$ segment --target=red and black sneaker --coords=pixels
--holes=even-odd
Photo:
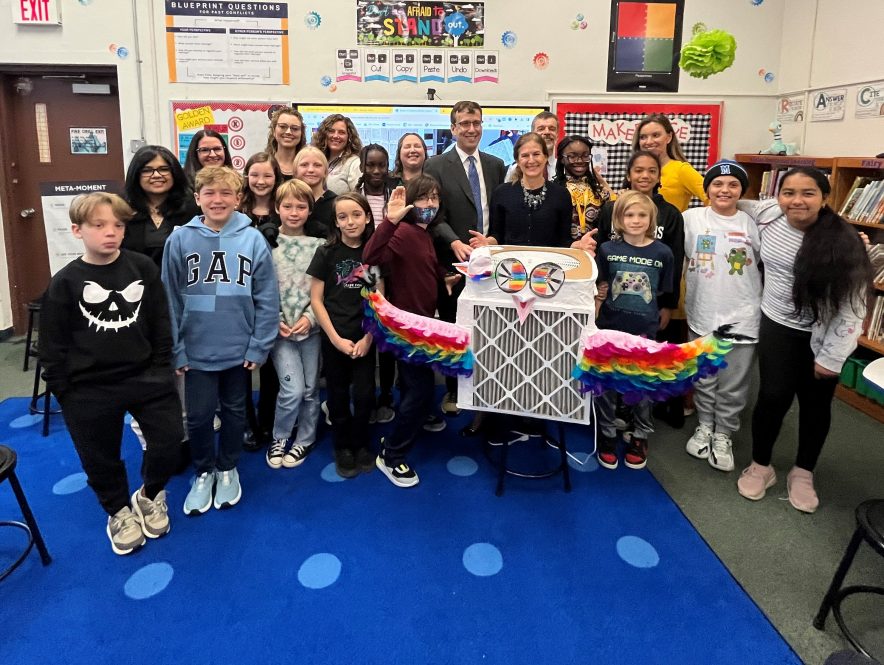
[[[616,452],[616,439],[600,435],[597,444],[597,458],[600,465],[609,469],[616,469],[618,465],[618,458]]]
[[[648,443],[647,439],[633,436],[629,441],[626,452],[624,456],[624,462],[626,466],[632,469],[641,469],[645,467],[647,461]]]

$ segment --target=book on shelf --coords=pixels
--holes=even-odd
[[[882,219],[882,203],[884,203],[884,180],[873,180],[863,177],[857,177],[851,190],[839,214],[854,221],[876,223]]]
[[[765,199],[774,198],[778,195],[782,181],[789,169],[780,167],[773,167],[771,170],[763,172],[759,192],[759,199]]]
[[[872,341],[879,342],[884,341],[884,295],[879,294],[874,299],[874,304],[872,308],[866,333],[866,338]]]
[[[876,284],[884,285],[884,244],[880,243],[868,247],[868,254],[872,267],[874,275],[873,278]]]

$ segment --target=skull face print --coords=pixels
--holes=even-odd
[[[82,295],[79,304],[80,311],[86,319],[90,327],[94,325],[97,331],[110,330],[116,331],[131,325],[138,319],[144,288],[142,280],[136,280],[120,291],[106,289],[97,283],[90,281],[85,282]]]

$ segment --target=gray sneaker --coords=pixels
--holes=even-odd
[[[382,424],[388,423],[395,419],[396,414],[394,410],[389,406],[381,405],[376,410],[376,422]]]
[[[114,515],[108,518],[106,531],[114,552],[119,555],[126,555],[143,546],[146,541],[138,518],[131,510],[129,506],[125,506]]]
[[[149,499],[143,494],[143,486],[132,495],[132,511],[139,520],[144,536],[151,539],[159,538],[170,531],[170,523],[165,490],[159,492],[153,501]]]
[[[214,506],[217,509],[229,508],[237,504],[241,497],[241,487],[236,468],[226,471],[216,471],[215,476],[216,476]]]

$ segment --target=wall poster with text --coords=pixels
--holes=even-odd
[[[452,48],[484,46],[484,2],[459,3],[416,0],[403,0],[396,2],[381,0],[357,0],[357,45],[364,46],[438,47]]]

